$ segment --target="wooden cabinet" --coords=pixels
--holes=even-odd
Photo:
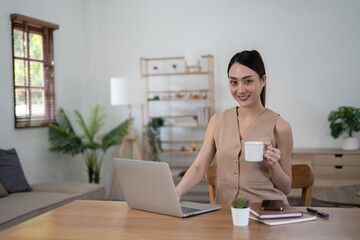
[[[300,164],[305,163],[311,165],[314,170],[315,181],[314,179],[313,194],[329,187],[334,187],[347,185],[360,184],[360,150],[354,151],[348,151],[340,149],[294,149],[293,156],[293,164]],[[289,196],[300,196],[299,191],[292,191]]]
[[[181,175],[185,172],[195,159],[201,147],[204,138],[207,125],[210,118],[214,113],[214,90],[213,59],[213,55],[205,55],[200,58],[197,66],[188,66],[184,57],[144,58],[140,58],[140,66],[141,76],[146,80],[147,88],[147,102],[144,117],[144,129],[143,146],[145,159],[150,159],[150,148],[148,144],[146,130],[148,122],[156,118],[162,118],[164,121],[164,126],[160,128],[161,148],[157,147],[160,160],[169,163],[174,179],[175,183],[181,180]],[[197,197],[187,199],[187,196],[183,196],[185,200],[200,200],[208,201],[208,188],[205,180],[191,192],[190,195],[197,195]]]

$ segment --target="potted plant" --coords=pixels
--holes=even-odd
[[[161,151],[161,146],[160,131],[160,127],[164,126],[164,120],[161,118],[154,118],[150,121],[148,122],[146,131],[148,136],[148,142],[150,146],[151,150],[150,159],[153,161],[159,161],[158,153]]]
[[[250,203],[246,198],[242,196],[237,196],[232,203],[231,210],[232,215],[233,223],[235,226],[247,226],[249,221]]]
[[[126,136],[128,132],[128,120],[126,120],[99,138],[100,141],[96,142],[95,137],[103,124],[103,120],[105,119],[105,114],[101,113],[104,109],[97,104],[91,111],[88,123],[87,125],[79,112],[75,110],[76,117],[83,130],[83,134],[79,135],[76,133],[72,125],[65,112],[62,108],[59,110],[55,124],[49,124],[49,131],[48,133],[50,142],[52,146],[50,150],[74,155],[78,154],[82,154],[83,157],[88,169],[89,182],[99,183],[101,166],[106,152],[108,148],[116,144],[120,144],[124,136]]]
[[[328,117],[328,120],[330,123],[331,134],[333,138],[338,139],[342,134],[346,133],[343,143],[342,148],[345,150],[355,150],[359,148],[358,140],[356,136],[352,136],[354,132],[360,132],[360,109],[355,107],[347,106],[340,106],[337,111],[331,111]]]

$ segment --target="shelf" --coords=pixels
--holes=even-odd
[[[165,128],[207,128],[207,125],[190,125],[182,124],[179,124],[175,125],[170,125],[162,126]]]
[[[193,128],[200,129],[207,128],[207,125],[189,125],[183,124],[180,124],[176,125],[168,125],[161,127],[164,128],[190,128],[195,129]],[[147,128],[147,126],[145,125],[142,127]]]
[[[204,91],[208,92],[212,92],[215,90],[211,89],[196,89],[192,90],[172,90],[156,91],[148,91],[148,94],[165,93],[179,93],[177,92],[185,93],[200,92],[204,92]]]
[[[186,144],[197,143],[201,143],[204,141],[200,140],[192,140],[194,141],[188,140],[173,140],[169,141],[161,141],[161,143],[168,144]]]
[[[182,177],[176,176],[187,170],[196,157],[202,147],[203,141],[202,137],[206,130],[209,120],[214,113],[215,103],[214,68],[213,56],[209,54],[201,56],[196,66],[190,65],[186,62],[184,57],[168,57],[140,58],[140,75],[146,80],[147,90],[146,96],[147,100],[142,122],[144,138],[143,139],[143,152],[148,155],[151,154],[150,146],[146,141],[147,127],[147,123],[156,118],[160,118],[165,120],[164,125],[159,130],[162,138],[167,140],[161,141],[164,150],[158,152],[159,161],[168,160],[174,176],[174,181],[180,181]],[[208,202],[208,186],[204,178],[201,182],[202,185],[185,195],[189,201],[193,200]]]
[[[209,100],[205,98],[201,99],[191,99],[185,98],[187,99],[168,99],[152,100],[147,100],[150,102],[157,102],[172,101],[205,101]]]
[[[145,74],[141,74],[141,77],[145,77],[160,76],[171,76],[188,75],[206,75],[212,73],[207,71],[205,72],[177,72],[169,73],[171,72],[167,73],[153,73]]]
[[[176,57],[153,57],[151,58],[141,57],[140,60],[149,61],[158,61],[175,60],[181,60],[183,59],[184,61],[185,57],[183,56],[178,56]],[[203,55],[200,57],[205,58],[212,58],[214,57],[210,54],[206,54],[208,55]]]
[[[178,115],[174,116],[151,116],[148,118],[152,119],[161,118],[165,119],[176,118],[193,118],[197,116],[198,115]]]
[[[174,150],[164,150],[159,153],[161,154],[184,154],[182,155],[191,154],[196,154],[200,153],[198,151],[196,152],[191,152],[187,150],[188,151]]]

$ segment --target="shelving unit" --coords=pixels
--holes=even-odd
[[[199,65],[195,67],[188,67],[184,57],[144,58],[140,58],[140,67],[141,77],[145,79],[147,86],[147,102],[144,115],[143,138],[143,146],[145,158],[149,159],[150,148],[147,142],[146,128],[149,121],[156,118],[162,118],[164,121],[164,125],[161,129],[161,150],[158,154],[161,161],[168,162],[170,166],[176,185],[181,179],[181,175],[192,163],[195,159],[198,153],[204,138],[207,125],[210,118],[214,113],[214,88],[213,59],[213,55],[204,55],[199,61]],[[202,181],[191,193],[183,197],[186,200],[208,201],[208,188],[206,182]]]

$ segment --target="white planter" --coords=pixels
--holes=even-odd
[[[249,213],[250,208],[235,208],[231,207],[231,208],[233,223],[236,226],[247,226],[249,222]]]
[[[342,146],[342,149],[347,150],[357,150],[359,148],[358,139],[355,137],[346,137],[348,138],[344,138]]]

